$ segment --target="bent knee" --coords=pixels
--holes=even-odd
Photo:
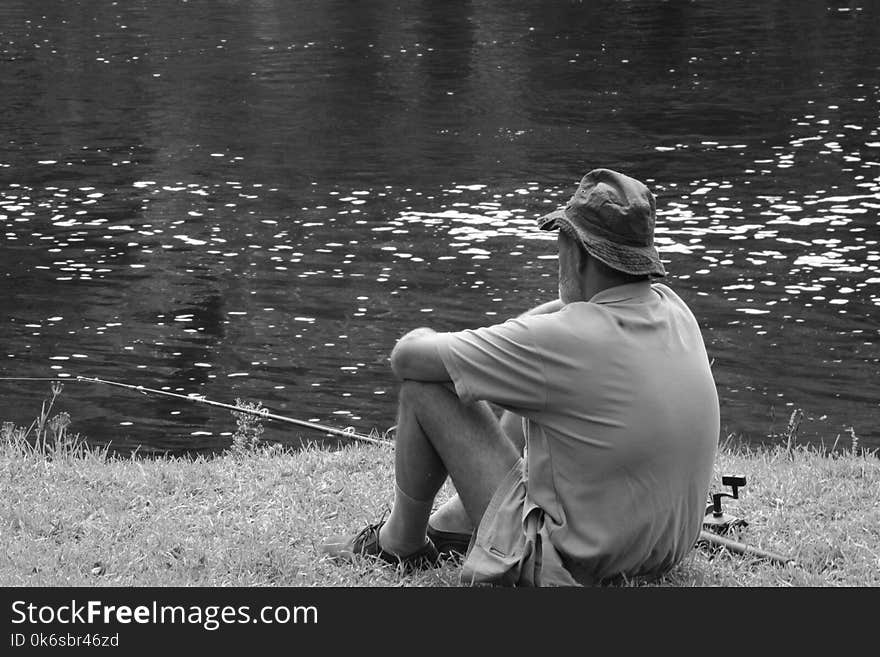
[[[430,382],[410,380],[404,380],[401,384],[399,392],[399,399],[400,403],[408,406],[420,407],[431,403],[435,404],[441,400],[449,400],[450,397],[457,399],[453,386],[450,382]]]

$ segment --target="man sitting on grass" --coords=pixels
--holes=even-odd
[[[335,559],[370,555],[408,568],[433,567],[442,551],[463,550],[462,582],[513,585],[592,585],[618,578],[653,577],[667,572],[693,548],[701,527],[720,429],[718,399],[700,329],[688,306],[668,287],[651,281],[666,274],[653,243],[656,199],[641,182],[605,168],[589,171],[566,206],[539,219],[540,229],[558,229],[558,298],[502,324],[447,334],[420,327],[403,336],[391,353],[391,369],[401,382],[395,452],[395,497],[389,517],[352,535],[327,540],[321,551]],[[457,493],[432,514],[434,499],[449,475]],[[499,419],[489,403],[506,410]]]

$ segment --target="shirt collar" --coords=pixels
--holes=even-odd
[[[651,281],[645,280],[608,288],[597,293],[589,301],[592,303],[604,304],[611,303],[617,303],[629,301],[641,301],[647,299],[652,291]]]

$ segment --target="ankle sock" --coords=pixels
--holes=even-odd
[[[395,499],[390,515],[381,528],[379,534],[379,544],[385,551],[402,556],[406,556],[415,552],[424,546],[427,542],[426,533],[427,524],[433,505],[433,500],[418,500],[411,497],[395,484]]]

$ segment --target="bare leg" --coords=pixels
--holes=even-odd
[[[435,529],[448,532],[471,533],[480,520],[472,521],[463,504],[458,494],[454,494],[430,516],[429,523]],[[500,421],[501,428],[516,450],[521,454],[525,443],[525,438],[522,427],[522,417],[509,411],[504,411],[501,416]]]
[[[484,402],[465,404],[444,384],[404,381],[401,387],[395,453],[395,477],[397,488],[413,500],[432,501],[449,475],[455,486],[462,505],[473,525],[478,524],[496,489],[520,457],[517,449],[505,433],[489,405]],[[394,551],[402,546],[395,536],[413,535],[415,531],[423,537],[427,526],[427,516],[422,519],[406,513],[404,505],[396,503],[380,535],[380,541],[385,549]]]
[[[523,430],[522,423],[523,417],[508,411],[504,411],[500,420],[501,427],[507,436],[513,443],[518,452],[522,454],[525,443],[525,436]]]

